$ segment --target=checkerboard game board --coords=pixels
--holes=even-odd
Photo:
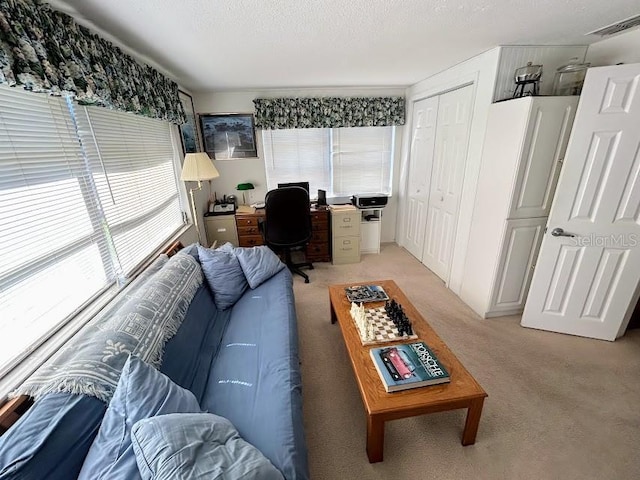
[[[365,309],[365,314],[367,318],[372,320],[374,324],[374,339],[371,341],[364,341],[360,334],[362,345],[369,345],[394,341],[403,340],[411,340],[419,338],[416,334],[410,335],[399,336],[398,331],[392,320],[388,316],[384,306],[381,307]]]

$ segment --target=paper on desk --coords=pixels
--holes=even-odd
[[[355,206],[351,205],[329,205],[329,209],[331,210],[340,211],[349,211],[353,210],[353,211],[357,210]]]
[[[243,214],[254,214],[256,209],[253,207],[246,205],[241,205],[237,207],[236,213]]]

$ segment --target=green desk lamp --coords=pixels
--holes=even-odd
[[[241,183],[237,185],[236,189],[243,192],[243,205],[247,205],[245,194],[245,192],[249,190],[253,190],[255,188],[253,184],[248,182],[246,183]]]

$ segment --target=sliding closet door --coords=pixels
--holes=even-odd
[[[455,234],[466,160],[473,94],[473,86],[469,86],[441,95],[438,108],[433,166],[431,176],[426,230],[422,262],[439,277],[448,283]]]
[[[431,171],[433,162],[438,105],[439,97],[435,96],[414,103],[412,123],[412,139],[409,163],[409,172],[407,190],[407,203],[404,234],[404,247],[418,259],[422,261],[427,216]]]

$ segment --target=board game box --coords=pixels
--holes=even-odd
[[[394,345],[390,347],[380,347],[370,349],[370,355],[387,392],[393,392],[413,388],[450,382],[449,374],[444,366],[424,342],[414,342],[416,343]]]
[[[382,301],[387,301],[389,297],[381,286],[371,285],[356,285],[354,286],[345,288],[345,290],[347,297],[350,302],[363,303]]]

